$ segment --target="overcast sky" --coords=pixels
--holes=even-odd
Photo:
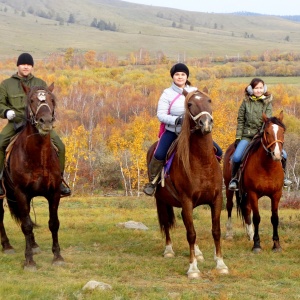
[[[300,15],[300,0],[250,0],[246,1],[242,0],[131,0],[127,2],[149,5],[174,8],[185,10],[210,13],[212,12],[217,13],[225,13],[245,11],[250,12],[266,14],[273,15]]]

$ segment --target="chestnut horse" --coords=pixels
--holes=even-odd
[[[280,251],[281,249],[279,241],[278,230],[279,219],[278,214],[278,209],[279,203],[282,193],[284,174],[281,162],[284,139],[285,126],[282,122],[283,118],[283,112],[281,112],[278,118],[274,117],[269,118],[263,113],[263,129],[253,141],[249,147],[248,153],[243,161],[239,185],[239,191],[235,192],[238,212],[246,225],[246,230],[250,240],[254,241],[252,251],[256,253],[261,251],[259,231],[260,218],[258,200],[265,195],[271,199],[271,222],[273,226],[273,251]],[[232,236],[231,213],[233,206],[233,191],[228,190],[228,186],[231,178],[231,157],[235,149],[232,143],[225,152],[224,159],[224,166],[223,173],[226,190],[228,218],[226,226],[227,230],[226,236]],[[254,233],[251,219],[251,210],[254,229]]]
[[[181,214],[186,230],[190,251],[189,260],[190,264],[187,274],[189,278],[200,278],[200,272],[197,265],[197,260],[203,260],[203,255],[196,243],[196,234],[193,219],[193,209],[198,206],[206,204],[210,206],[211,210],[212,226],[212,234],[215,246],[215,260],[217,264],[216,268],[221,273],[228,273],[228,269],[223,260],[222,256],[220,240],[221,235],[220,224],[220,217],[222,206],[222,174],[220,166],[214,153],[213,143],[211,131],[213,126],[213,122],[211,104],[211,99],[207,94],[207,90],[204,92],[198,90],[193,92],[187,93],[184,89],[185,101],[185,114],[181,132],[177,139],[177,147],[169,173],[165,180],[164,186],[158,184],[155,194],[158,217],[160,228],[165,237],[166,245],[164,254],[165,258],[174,256],[169,230],[175,226],[175,217],[173,207],[182,208]],[[157,142],[149,148],[147,155],[147,162],[149,163],[156,147]]]
[[[34,223],[31,219],[30,214],[30,206],[32,198],[38,196],[43,196],[48,200],[49,208],[49,228],[52,234],[52,251],[54,255],[53,264],[59,264],[63,263],[63,259],[60,253],[60,248],[58,240],[59,221],[58,216],[58,208],[60,200],[60,189],[61,177],[58,156],[52,144],[50,136],[50,132],[53,128],[53,123],[55,120],[55,110],[56,102],[53,93],[54,83],[47,88],[43,87],[34,87],[30,88],[22,86],[27,96],[26,103],[26,124],[17,137],[12,148],[8,153],[4,175],[4,185],[6,192],[7,202],[12,216],[20,225],[26,241],[24,269],[36,269],[36,264],[33,258],[33,254],[39,252],[39,247],[35,240],[33,231]],[[9,253],[14,251],[6,234],[3,222],[4,217],[3,202],[1,198],[0,209],[0,226],[1,242],[4,252]]]

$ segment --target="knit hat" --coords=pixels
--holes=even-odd
[[[34,62],[32,56],[28,53],[22,53],[18,58],[17,62],[17,66],[22,65],[26,65],[24,64],[34,66]]]
[[[189,70],[187,66],[184,64],[182,63],[178,63],[176,64],[171,68],[170,73],[170,74],[173,79],[173,77],[176,72],[184,72],[187,76],[188,78],[189,76]]]

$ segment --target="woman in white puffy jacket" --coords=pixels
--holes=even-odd
[[[149,183],[145,184],[144,191],[145,194],[151,196],[154,194],[157,184],[158,179],[154,182],[154,180],[161,171],[163,167],[168,150],[171,145],[176,138],[181,129],[181,125],[183,120],[182,117],[185,112],[185,97],[182,93],[184,88],[188,93],[198,89],[196,87],[192,87],[188,79],[189,75],[189,69],[184,63],[177,63],[171,68],[170,73],[173,80],[172,86],[164,90],[158,102],[157,115],[159,121],[165,124],[164,130],[161,134],[157,147],[148,167],[149,171]],[[216,149],[216,156],[221,158],[222,154],[221,148],[214,142],[214,146]]]

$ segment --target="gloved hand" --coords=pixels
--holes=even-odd
[[[182,125],[183,121],[183,116],[181,116],[177,118],[175,122],[176,125]]]
[[[16,115],[14,110],[9,110],[6,112],[6,116],[8,120],[13,120],[14,119]]]
[[[240,139],[236,139],[234,145],[234,146],[236,149],[240,141]]]

